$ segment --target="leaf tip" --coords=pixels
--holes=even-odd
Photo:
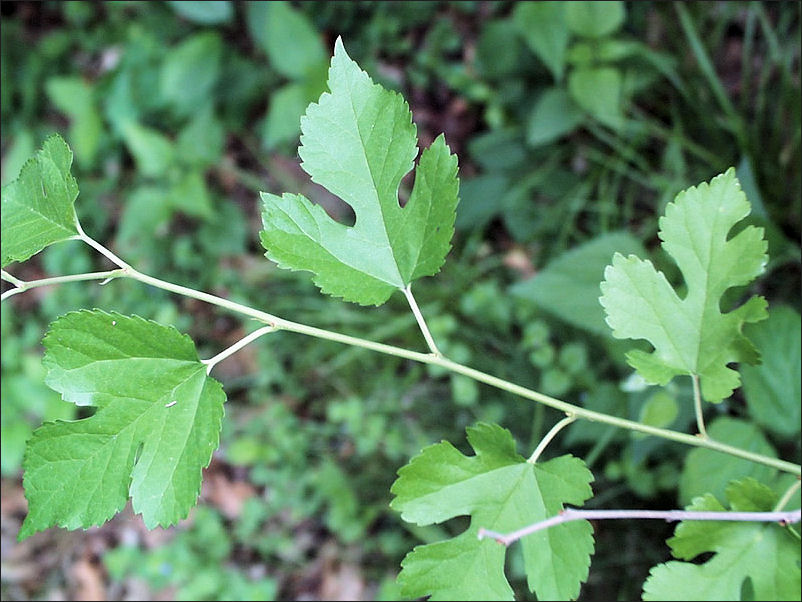
[[[17,536],[17,541],[21,542],[38,532],[44,529],[31,525],[30,514],[28,514],[25,519],[24,519]]]

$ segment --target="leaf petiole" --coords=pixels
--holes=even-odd
[[[699,435],[703,438],[707,439],[708,435],[705,427],[702,407],[699,380],[699,376],[696,374],[691,374],[691,376],[693,387],[694,407]]]
[[[77,239],[81,240],[109,259],[110,261],[121,268],[134,270],[134,269],[110,250],[87,235],[83,230],[77,219],[75,222],[75,226],[78,231]]]
[[[527,461],[528,463],[535,464],[542,453],[555,436],[564,428],[575,421],[578,418],[573,413],[569,413],[567,416],[553,426],[551,430],[545,435]]]
[[[207,366],[206,373],[208,375],[216,364],[230,356],[262,336],[276,330],[275,326],[269,325],[258,329],[238,341],[213,357],[201,362]]]
[[[783,509],[793,496],[802,484],[798,478],[786,491],[783,495],[778,501],[774,508],[775,511],[779,511]]]
[[[443,357],[441,353],[438,349],[423,316],[411,291],[411,285],[408,285],[402,289],[413,313],[426,342],[432,354],[439,357]]]
[[[9,273],[4,270],[0,270],[0,274],[2,279],[13,284],[17,287],[19,287],[25,284],[25,282],[15,277]]]

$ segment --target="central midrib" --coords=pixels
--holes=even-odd
[[[354,125],[361,144],[361,153],[365,168],[370,177],[372,188],[378,207],[378,211],[381,216],[380,224],[382,237],[390,256],[390,261],[394,268],[397,282],[388,283],[400,287],[405,285],[404,280],[401,274],[401,270],[392,247],[387,229],[386,217],[384,213],[384,208],[375,176],[366,152],[367,145],[360,128],[351,85],[348,89],[349,94],[348,98],[351,110]],[[353,228],[356,231],[361,231],[359,215],[357,213],[356,218],[356,222]],[[381,91],[379,97],[380,101],[384,95]],[[389,150],[390,146],[388,143],[387,147]]]

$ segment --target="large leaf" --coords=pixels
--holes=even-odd
[[[78,186],[70,171],[73,156],[71,150],[60,136],[55,135],[48,138],[39,152],[23,166],[18,178],[2,188],[2,214],[0,218],[2,257],[2,267],[14,261],[24,261],[51,244],[68,239],[77,234],[77,219],[74,208],[74,202],[78,194]]]
[[[21,529],[20,539],[56,524],[71,529],[101,524],[123,508],[130,495],[135,511],[142,514],[146,527],[168,526],[187,516],[200,491],[202,469],[207,466],[218,443],[225,396],[218,382],[208,377],[191,339],[175,330],[143,319],[95,310],[68,313],[54,322],[44,340],[47,384],[75,405],[96,407],[95,414],[82,420],[48,422],[35,431],[26,451],[24,485],[30,509]]]
[[[679,498],[681,503],[688,503],[698,496],[709,492],[719,498],[723,498],[727,485],[731,480],[749,477],[767,482],[775,476],[776,470],[770,467],[710,449],[700,447],[688,452],[679,480]],[[708,433],[711,438],[717,441],[723,441],[744,450],[770,457],[777,457],[777,453],[755,423],[726,416],[720,416],[709,424]]]
[[[705,552],[714,552],[713,556],[702,564],[672,561],[654,567],[644,585],[643,600],[800,600],[800,542],[785,528],[773,523],[706,521],[684,521],[677,527],[675,536],[668,541],[675,557],[690,560]],[[777,496],[767,487],[751,478],[730,483],[726,493],[733,511],[772,511]],[[697,511],[722,511],[726,510],[712,494],[697,498],[687,509]],[[744,589],[749,593],[749,597],[743,597]]]
[[[332,220],[320,206],[297,194],[272,195],[262,192],[264,229],[261,238],[267,256],[285,268],[310,271],[315,274],[314,281],[324,292],[365,305],[384,303],[395,289],[403,288],[420,276],[432,275],[439,270],[450,247],[458,195],[457,160],[450,152],[441,134],[421,155],[412,192],[404,208],[399,202],[398,193],[401,180],[412,168],[417,153],[416,132],[407,103],[400,96],[377,85],[350,59],[338,37],[329,72],[328,85],[331,91],[323,94],[318,103],[310,105],[301,123],[302,134],[299,152],[305,169],[315,181],[353,206],[357,221],[352,228]]]
[[[408,521],[423,525],[441,522],[460,515],[471,515],[471,526],[457,538],[417,547],[403,560],[399,581],[404,595],[412,598],[430,595],[432,600],[513,600],[513,593],[504,575],[505,550],[495,541],[478,539],[476,534],[480,527],[502,532],[509,532],[555,515],[563,509],[563,504],[580,505],[591,496],[592,476],[581,460],[567,455],[542,463],[529,463],[515,452],[513,439],[508,431],[496,425],[482,423],[467,429],[468,441],[477,454],[468,458],[446,441],[425,449],[401,470],[392,490],[396,497],[391,504]],[[521,541],[529,587],[541,599],[572,599],[578,595],[580,585],[587,577],[593,543],[590,523],[577,521],[532,534]]]
[[[532,278],[515,284],[508,289],[512,295],[527,298],[534,302],[538,308],[549,312],[571,324],[597,334],[609,336],[610,331],[605,323],[603,310],[597,300],[598,288],[606,267],[616,252],[639,254],[645,254],[645,249],[638,239],[625,232],[610,232],[596,237],[562,254],[549,263]]]
[[[800,432],[800,414],[802,410],[802,342],[800,314],[789,306],[773,307],[768,320],[758,325],[751,325],[745,329],[761,353],[763,362],[757,366],[742,366],[741,371],[748,410],[751,416],[760,424],[785,437],[790,437]]]
[[[651,263],[634,256],[615,255],[611,265],[606,268],[600,301],[607,314],[607,321],[617,338],[647,339],[655,348],[654,352],[632,351],[627,356],[628,361],[649,383],[666,384],[674,375],[691,374],[700,376],[703,398],[716,403],[729,395],[740,383],[739,374],[726,365],[732,362],[757,362],[760,354],[741,332],[744,323],[762,320],[767,316],[766,303],[762,297],[753,297],[743,305],[728,313],[722,313],[719,305],[723,294],[729,288],[747,284],[763,271],[767,260],[763,229],[750,226],[728,239],[731,228],[750,213],[750,208],[732,168],[711,181],[679,193],[660,220],[660,236],[663,248],[677,261],[687,287],[687,294],[681,299],[662,273],[657,271]]]

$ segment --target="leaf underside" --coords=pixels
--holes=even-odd
[[[565,455],[543,463],[531,464],[515,452],[513,439],[508,431],[496,425],[482,423],[467,429],[468,440],[477,455],[469,457],[464,455],[446,441],[425,449],[400,471],[391,491],[396,496],[391,505],[408,521],[423,525],[441,522],[460,515],[471,515],[470,527],[456,538],[417,547],[404,558],[398,580],[404,595],[412,598],[430,595],[432,600],[513,600],[513,592],[504,574],[505,548],[491,539],[478,540],[477,533],[480,527],[502,532],[509,532],[558,514],[566,504],[580,505],[593,494],[589,484],[593,477],[580,459]],[[587,521],[577,521],[532,534],[521,541],[529,587],[541,599],[572,599],[578,595],[581,583],[586,579],[594,545],[591,526]]]
[[[199,495],[203,468],[207,467],[219,440],[225,394],[217,381],[208,377],[191,339],[172,328],[139,318],[95,310],[84,310],[63,315],[52,324],[44,340],[47,384],[72,404],[97,408],[93,416],[79,420],[46,423],[35,431],[26,451],[24,485],[30,509],[19,535],[20,539],[56,524],[71,529],[101,524],[123,508],[129,497],[148,528],[171,525],[186,517]]]
[[[338,38],[329,72],[327,92],[317,102],[310,105],[301,122],[302,135],[299,150],[303,168],[313,180],[341,198],[355,210],[356,222],[351,228],[334,220],[322,209],[300,194],[261,194],[263,228],[260,237],[267,256],[282,268],[310,271],[323,292],[365,305],[384,303],[396,289],[407,287],[417,277],[437,274],[450,247],[458,198],[457,161],[441,135],[421,154],[412,191],[403,208],[399,201],[399,188],[402,179],[412,168],[418,152],[415,127],[407,104],[400,95],[375,84],[348,55]]]
[[[732,362],[756,363],[760,359],[757,350],[742,333],[743,324],[765,319],[767,314],[765,298],[755,296],[733,311],[722,313],[720,307],[721,296],[730,288],[747,284],[764,271],[767,260],[767,244],[763,237],[763,229],[749,226],[728,239],[731,229],[750,213],[750,207],[732,168],[710,181],[682,192],[666,207],[666,213],[660,220],[660,235],[663,249],[675,260],[683,275],[687,291],[682,299],[667,280],[649,261],[616,253],[610,266],[606,267],[600,300],[615,338],[647,339],[655,348],[651,353],[636,350],[627,354],[628,361],[648,382],[665,385],[675,375],[699,375],[703,397],[710,402],[717,402],[729,396],[740,383],[738,373],[726,365]]]

